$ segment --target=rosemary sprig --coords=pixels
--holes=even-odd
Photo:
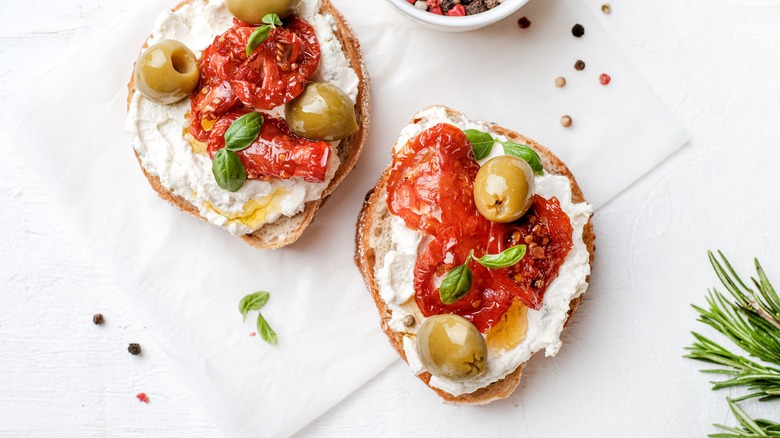
[[[727,433],[716,433],[707,435],[712,438],[738,438],[761,437],[780,437],[780,423],[762,419],[758,419],[754,420],[731,399],[726,398],[732,412],[740,424],[741,428],[732,427],[719,424],[715,424],[716,427],[725,431]]]
[[[713,390],[741,385],[751,391],[742,397],[727,400],[742,429],[719,425],[714,425],[727,432],[709,435],[713,437],[758,437],[763,436],[780,437],[780,424],[766,420],[753,420],[735,402],[757,397],[761,402],[780,398],[780,315],[780,298],[767,278],[759,262],[754,260],[758,278],[750,278],[756,290],[751,289],[740,278],[722,253],[718,252],[720,261],[712,252],[708,252],[709,259],[718,277],[733,301],[716,289],[709,290],[707,298],[708,308],[693,306],[699,314],[699,321],[709,325],[727,337],[748,355],[768,363],[763,364],[731,352],[710,339],[696,332],[691,332],[696,340],[691,346],[686,348],[690,352],[685,357],[723,366],[721,368],[702,370],[706,373],[728,376],[725,380],[713,381]]]

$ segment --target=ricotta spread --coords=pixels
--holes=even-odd
[[[561,347],[560,336],[568,316],[570,302],[585,292],[588,285],[587,278],[590,273],[589,253],[583,239],[583,231],[592,214],[592,206],[586,203],[573,204],[570,181],[567,177],[546,173],[535,177],[536,194],[548,199],[554,197],[559,200],[562,210],[569,216],[573,230],[573,247],[567,255],[556,277],[545,292],[542,308],[538,310],[528,309],[528,328],[525,340],[512,349],[504,351],[489,350],[486,371],[481,375],[468,381],[455,381],[434,376],[430,380],[430,385],[456,396],[473,392],[505,377],[530,358],[533,353],[544,349],[546,356],[555,356]],[[390,223],[391,231],[391,241],[389,250],[382,259],[377,259],[376,276],[381,297],[393,313],[389,325],[392,330],[404,334],[403,345],[410,366],[417,375],[426,370],[417,353],[413,339],[416,329],[404,327],[403,318],[411,313],[420,323],[424,320],[413,299],[414,268],[423,234],[417,231],[407,228],[401,218],[392,215]],[[418,114],[419,122],[405,126],[395,147],[396,151],[403,148],[410,139],[438,123],[450,123],[461,129],[477,129],[488,132],[503,142],[508,139],[490,130],[488,123],[473,121],[463,116],[449,116],[444,107],[431,107]],[[504,153],[500,143],[495,143],[489,157],[479,163]]]
[[[311,183],[299,178],[286,179],[272,178],[268,181],[248,180],[240,190],[234,193],[221,189],[217,184],[212,173],[210,156],[193,145],[189,132],[189,98],[172,105],[160,105],[147,100],[137,90],[131,98],[126,125],[126,129],[143,166],[149,174],[158,177],[163,186],[192,204],[206,220],[236,235],[248,234],[284,216],[291,217],[303,210],[306,202],[319,199],[338,169],[340,162],[337,153],[339,142],[333,142],[325,180],[320,183]],[[193,0],[175,11],[166,11],[158,17],[148,41],[150,46],[168,38],[180,41],[192,50],[198,58],[215,37],[231,27],[233,18],[224,5],[224,0]],[[321,55],[319,67],[312,80],[329,82],[341,88],[355,102],[358,94],[359,78],[352,68],[336,35],[336,23],[333,15],[320,13],[320,0],[299,0],[295,12],[313,26],[320,45]],[[270,111],[274,117],[283,117],[283,106]]]

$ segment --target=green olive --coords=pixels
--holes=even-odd
[[[461,316],[449,314],[443,314],[431,317],[425,320],[420,327],[417,334],[416,346],[419,357],[426,369],[434,376],[459,381],[466,380],[479,376],[485,371],[487,359],[487,345],[485,339],[476,327],[469,321]]]
[[[304,91],[295,99],[287,103],[285,113],[287,122],[294,133],[305,138],[316,140],[334,141],[343,139],[358,130],[354,104],[348,95],[335,85],[322,82],[315,82],[307,85]]]
[[[230,13],[240,20],[248,24],[259,25],[263,24],[262,19],[268,14],[277,14],[280,18],[284,18],[292,12],[293,0],[226,0],[226,7]]]
[[[484,164],[478,172],[474,184],[474,198],[477,209],[486,218],[491,221],[501,223],[508,223],[519,219],[527,212],[531,205],[535,187],[533,171],[528,163],[522,159],[511,155],[503,155],[491,159]]]
[[[143,96],[154,102],[162,104],[172,104],[190,95],[197,85],[199,80],[199,71],[196,58],[192,51],[179,41],[171,40],[164,40],[145,50],[140,56],[135,66],[134,75],[135,86],[141,92]]]

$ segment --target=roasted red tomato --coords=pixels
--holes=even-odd
[[[508,248],[520,244],[528,245],[526,255],[519,263],[509,268],[490,271],[495,280],[517,297],[528,307],[537,310],[541,308],[545,291],[557,275],[560,268],[572,247],[572,236],[573,230],[569,218],[561,208],[557,198],[546,199],[536,195],[531,208],[521,220],[504,227],[494,227],[491,234],[491,240],[487,247],[490,254],[499,253]]]
[[[284,120],[272,118],[266,116],[258,138],[247,148],[237,153],[245,167],[248,179],[257,179],[268,176],[274,176],[284,179],[299,177],[310,182],[321,182],[325,179],[328,161],[331,151],[330,143],[319,141],[312,141],[299,137],[292,133]],[[249,110],[236,110],[225,115],[217,121],[210,133],[211,139],[208,143],[208,150],[211,157],[225,145],[224,134],[232,123]]]
[[[428,245],[424,251],[418,258],[415,268],[415,299],[418,306],[425,316],[429,316],[446,313],[458,314],[472,321],[479,330],[484,332],[493,326],[510,307],[513,295],[502,284],[494,282],[491,271],[472,260],[469,265],[473,275],[471,290],[462,298],[449,306],[442,303],[439,288],[442,280],[448,272],[464,263],[470,251],[474,250],[476,258],[485,255],[490,235],[490,224],[486,221],[473,217],[442,230]]]
[[[460,129],[448,124],[439,124],[425,131],[410,141],[401,152],[395,155],[388,181],[388,205],[391,212],[401,217],[408,227],[435,235],[445,225],[453,224],[472,216],[479,215],[473,201],[473,182],[479,169],[473,155],[472,147],[465,135]]]
[[[193,95],[193,112],[201,112],[205,118],[211,118],[210,109],[216,111],[229,100],[221,94],[212,96],[210,91],[218,89],[220,83],[227,83],[238,100],[245,105],[260,110],[270,110],[295,98],[302,92],[309,79],[316,71],[320,61],[320,47],[313,28],[299,17],[293,15],[285,19],[284,27],[278,27],[270,31],[269,37],[258,46],[251,56],[246,57],[246,49],[249,36],[257,29],[236,21],[233,27],[220,36],[204,51],[200,64],[201,75],[201,92]],[[202,90],[211,87],[205,94]]]
[[[299,95],[319,65],[320,47],[313,28],[299,17],[293,15],[286,18],[284,26],[271,30],[268,38],[247,57],[246,49],[249,38],[256,28],[236,20],[233,27],[218,37],[204,52],[199,64],[201,76],[198,89],[191,97],[191,115],[190,132],[199,141],[207,143],[211,156],[224,146],[224,133],[233,121],[252,110],[269,110],[284,104]],[[284,121],[267,117],[258,138],[249,148],[238,153],[250,179],[277,177],[285,179],[299,177],[312,182],[324,181],[331,149],[328,143],[310,141],[294,135]]]

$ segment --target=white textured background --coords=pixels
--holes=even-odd
[[[742,272],[749,274],[751,256],[761,257],[770,275],[780,283],[780,241],[778,237],[780,182],[780,0],[657,0],[653,2],[614,0],[612,15],[599,18],[665,103],[680,117],[694,141],[596,215],[598,252],[592,286],[565,337],[566,346],[554,360],[533,359],[519,390],[509,400],[486,407],[456,408],[443,405],[398,362],[301,433],[310,436],[424,435],[549,436],[693,437],[712,432],[711,422],[733,423],[723,399],[729,392],[709,392],[706,376],[696,373],[700,365],[680,358],[691,329],[701,329],[688,303],[702,302],[706,287],[716,283],[704,256],[707,248],[722,248]],[[128,312],[109,277],[59,217],[59,213],[29,164],[18,158],[5,133],[0,131],[0,384],[0,436],[120,437],[221,436],[142,325],[143,316]],[[3,1],[0,16],[0,94],[18,88],[105,27],[115,13],[132,7],[132,1],[30,0],[23,2]],[[779,420],[780,404],[746,404],[750,412]],[[546,388],[546,396],[530,400],[523,397],[523,387]],[[126,351],[127,342],[141,342],[144,356],[132,357]],[[104,327],[91,324],[91,314],[100,311],[107,317]],[[143,391],[150,395],[151,405],[139,404],[134,394]],[[378,2],[378,13],[392,13],[380,0],[358,0]],[[585,0],[597,12],[601,1]]]

